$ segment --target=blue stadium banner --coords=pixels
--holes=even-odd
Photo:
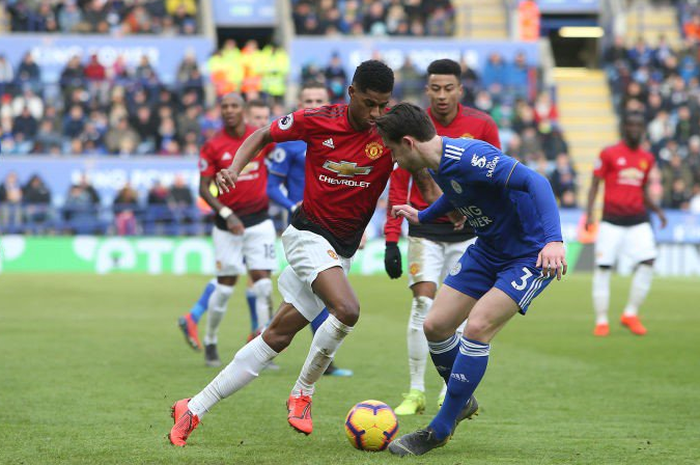
[[[291,45],[292,76],[300,75],[302,67],[312,64],[322,68],[326,67],[334,53],[339,54],[348,76],[352,76],[355,69],[361,62],[372,58],[378,53],[386,63],[394,69],[399,69],[408,57],[419,71],[424,72],[431,61],[440,58],[449,58],[457,61],[466,60],[468,64],[479,71],[483,68],[492,52],[499,52],[507,62],[512,62],[516,54],[521,51],[525,53],[527,61],[531,66],[537,66],[539,62],[539,49],[536,43],[518,43],[507,41],[471,41],[422,38],[418,39],[406,38],[369,38],[363,39],[338,37],[332,40],[322,37],[301,37],[293,39]]]
[[[4,180],[9,171],[17,173],[20,183],[25,184],[32,174],[40,174],[52,194],[52,202],[61,205],[71,184],[78,182],[84,174],[95,187],[105,205],[111,205],[112,200],[127,181],[144,197],[156,179],[166,185],[171,185],[176,176],[182,176],[193,191],[197,192],[199,181],[199,174],[196,158],[142,157],[127,159],[106,156],[101,158],[81,157],[64,157],[60,158],[50,157],[32,156],[30,157],[3,157],[0,167],[0,181]]]
[[[600,10],[600,0],[538,0],[537,3],[541,13],[544,14],[597,14]]]
[[[217,26],[258,27],[273,27],[276,23],[276,19],[275,0],[215,0],[210,3],[212,3],[214,16],[214,20]]]
[[[72,56],[79,55],[85,62],[90,54],[96,53],[101,64],[106,67],[112,66],[119,56],[122,54],[128,66],[137,67],[142,56],[146,55],[162,82],[169,84],[174,83],[178,67],[185,53],[190,52],[194,53],[200,66],[203,66],[215,47],[213,41],[202,36],[168,38],[142,35],[116,38],[107,36],[65,35],[33,35],[0,36],[0,49],[10,63],[16,67],[27,52],[32,52],[34,59],[41,69],[43,82],[58,83],[62,71]]]

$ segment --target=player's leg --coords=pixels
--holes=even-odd
[[[596,323],[594,331],[594,335],[599,336],[607,336],[609,333],[609,322],[608,318],[610,295],[610,283],[612,272],[612,268],[615,264],[619,248],[624,237],[624,227],[611,224],[604,221],[600,223],[597,240],[595,246],[595,266],[593,274],[592,289],[593,307],[594,307]]]
[[[653,270],[654,261],[657,254],[653,233],[651,225],[647,222],[629,228],[625,241],[628,253],[632,258],[638,264],[634,272],[627,304],[621,318],[621,323],[630,329],[633,334],[644,335],[647,331],[641,322],[638,315],[640,306],[644,303],[652,284],[654,271]]]
[[[425,394],[425,368],[427,363],[428,345],[423,329],[423,324],[435,297],[440,272],[444,258],[440,244],[426,239],[408,236],[408,265],[409,272],[408,281],[412,294],[412,301],[407,328],[407,344],[410,386],[409,393],[404,395],[404,400],[394,410],[397,415],[410,415],[421,413],[425,410],[426,399]]]
[[[257,322],[256,332],[260,332],[270,321],[272,314],[272,293],[273,289],[271,277],[272,270],[277,269],[275,246],[276,234],[272,220],[268,219],[256,225],[246,228],[243,238],[243,251],[252,281],[252,290],[255,297],[255,310]]]
[[[459,261],[468,247],[476,242],[476,238],[465,241],[456,243],[443,243],[444,253],[444,262],[440,276],[439,282],[443,281],[450,271]],[[438,396],[437,401],[438,410],[442,406],[447,392],[447,383],[444,383]],[[467,321],[466,318],[456,330],[458,338],[462,337]]]
[[[250,333],[248,337],[248,341],[252,340],[257,334],[256,331],[258,327],[258,320],[256,310],[256,299],[255,294],[252,288],[252,284],[253,280],[249,273],[247,282],[246,291],[246,302],[248,306],[250,318],[251,328]]]
[[[349,369],[337,367],[333,360],[330,364],[324,373],[325,376],[345,377],[349,377],[353,375],[353,371]],[[330,314],[325,307],[318,316],[311,322],[310,327],[311,332],[315,335],[315,334],[318,329],[326,320]]]
[[[205,352],[205,361],[208,366],[217,366],[221,364],[217,349],[218,339],[218,330],[226,312],[229,300],[233,293],[238,276],[244,272],[243,261],[243,237],[235,235],[229,232],[220,230],[214,226],[212,234],[214,245],[217,268],[217,282],[208,303],[208,316],[204,340]]]
[[[190,399],[183,399],[175,403],[173,407],[173,416],[175,423],[169,435],[171,443],[178,446],[184,446],[190,434],[197,426],[202,417],[208,412],[219,402],[252,382],[267,365],[273,359],[290,344],[295,335],[308,324],[308,320],[291,304],[284,302],[280,307],[274,318],[265,332],[248,343],[237,352],[231,362],[201,391]]]
[[[178,319],[178,325],[182,331],[188,344],[195,350],[201,350],[201,344],[199,340],[197,326],[201,318],[207,309],[210,297],[214,290],[217,280],[213,277],[207,284],[199,298],[189,312]]]

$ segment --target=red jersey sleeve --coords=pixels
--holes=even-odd
[[[200,175],[207,177],[213,177],[216,173],[216,168],[215,161],[212,155],[212,149],[211,144],[207,141],[200,150],[199,167]]]
[[[501,145],[498,128],[495,122],[491,119],[489,119],[484,130],[483,138],[482,140],[494,146],[500,150],[501,149]]]
[[[596,160],[593,173],[594,176],[601,179],[605,179],[608,169],[608,163],[607,148],[600,152],[600,157]]]
[[[401,234],[401,229],[403,218],[399,217],[394,218],[391,214],[392,205],[398,205],[408,203],[408,198],[409,184],[411,176],[409,172],[399,167],[392,171],[390,179],[387,212],[387,218],[384,229],[385,237],[386,242],[398,242]]]
[[[304,109],[301,109],[284,116],[273,122],[270,127],[270,133],[274,142],[282,142],[294,140],[306,140],[308,127]]]

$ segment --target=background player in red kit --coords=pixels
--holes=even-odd
[[[225,193],[221,192],[217,198],[210,191],[210,186],[215,173],[230,166],[237,151],[245,139],[255,132],[255,127],[246,124],[244,118],[244,103],[240,95],[231,93],[221,98],[220,105],[224,128],[202,147],[200,155],[200,195],[217,213],[212,234],[215,252],[217,283],[208,303],[208,315],[204,342],[206,363],[210,366],[220,366],[217,348],[217,333],[239,275],[245,274],[247,268],[253,281],[258,316],[261,327],[268,322],[271,310],[272,283],[270,278],[271,272],[276,266],[274,247],[276,235],[273,223],[268,214],[268,197],[266,192],[267,174],[265,159],[268,149],[262,150],[246,165],[239,177],[238,189]]]
[[[454,263],[458,261],[466,249],[476,239],[473,231],[469,226],[456,231],[447,216],[426,225],[409,225],[408,241],[409,283],[413,297],[407,332],[410,381],[410,391],[394,412],[398,415],[410,415],[423,412],[426,403],[424,377],[429,347],[423,329],[423,324],[432,304],[438,286]],[[428,77],[426,93],[430,101],[428,113],[440,136],[474,138],[490,143],[500,149],[500,142],[497,125],[488,114],[459,104],[463,93],[460,64],[452,60],[441,59],[432,62],[427,69]],[[386,244],[385,267],[388,274],[394,280],[402,275],[401,254],[397,245],[401,231],[402,217],[391,217],[391,205],[409,204],[420,210],[428,206],[416,184],[412,182],[411,173],[399,167],[392,173],[389,190],[389,204],[385,229]],[[438,405],[442,404],[446,390],[445,384],[438,398]]]
[[[203,415],[219,402],[251,382],[265,365],[290,344],[296,333],[309,324],[326,306],[331,314],[315,333],[308,356],[288,401],[288,421],[298,432],[312,433],[311,400],[315,383],[323,374],[344,338],[352,329],[359,317],[359,302],[346,276],[350,263],[393,168],[392,158],[372,124],[383,113],[389,101],[394,81],[393,71],[380,61],[371,60],[362,63],[357,69],[348,91],[350,103],[296,111],[257,131],[242,145],[231,167],[217,174],[217,183],[224,192],[237,190],[241,169],[264,145],[274,141],[303,140],[307,142],[304,200],[282,237],[285,252],[289,265],[280,275],[278,283],[283,302],[268,328],[236,353],[232,362],[203,390],[190,400],[179,400],[173,407],[174,424],[169,437],[173,444],[183,446]]]
[[[605,336],[609,335],[608,311],[610,292],[610,280],[612,267],[622,254],[628,255],[637,266],[633,277],[628,301],[620,321],[636,335],[643,335],[647,332],[638,317],[638,311],[650,290],[653,277],[653,264],[657,253],[654,236],[649,219],[648,208],[658,215],[663,228],[666,224],[666,218],[662,210],[652,202],[646,189],[649,173],[654,164],[654,156],[640,147],[643,138],[645,121],[641,114],[629,114],[624,117],[623,130],[623,140],[616,145],[604,148],[594,170],[594,175],[588,197],[586,229],[594,223],[593,208],[601,180],[605,182],[603,215],[595,247],[595,268],[593,276],[593,303],[596,316],[595,336]]]

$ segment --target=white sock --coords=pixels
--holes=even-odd
[[[207,320],[206,333],[204,339],[204,345],[217,344],[218,330],[221,322],[226,312],[228,302],[234,290],[234,286],[228,286],[220,284],[216,282],[215,289],[210,297],[207,312]]]
[[[278,355],[263,339],[262,336],[258,336],[239,350],[235,355],[232,361],[199,393],[191,399],[188,405],[189,409],[201,419],[215,404],[246,386],[255,379],[268,363]]]
[[[651,287],[654,272],[652,266],[644,264],[640,264],[635,272],[632,280],[628,302],[623,313],[626,316],[637,316],[639,308],[643,303]]]
[[[252,287],[252,290],[256,298],[255,309],[258,322],[258,330],[264,328],[269,322],[271,317],[272,297],[272,282],[270,278],[264,278],[255,282]]]
[[[425,296],[413,297],[410,316],[407,331],[408,360],[409,364],[410,382],[410,388],[425,392],[425,386],[424,381],[428,350],[428,343],[423,328],[423,324],[433,302],[433,299]]]
[[[608,324],[608,311],[610,292],[610,287],[611,269],[604,269],[596,266],[593,273],[593,283],[592,292],[593,302],[596,318],[596,324]]]
[[[353,327],[344,324],[331,314],[315,333],[308,355],[293,389],[290,394],[297,396],[302,394],[311,396],[314,392],[315,384],[327,369],[344,338],[352,331]]]

